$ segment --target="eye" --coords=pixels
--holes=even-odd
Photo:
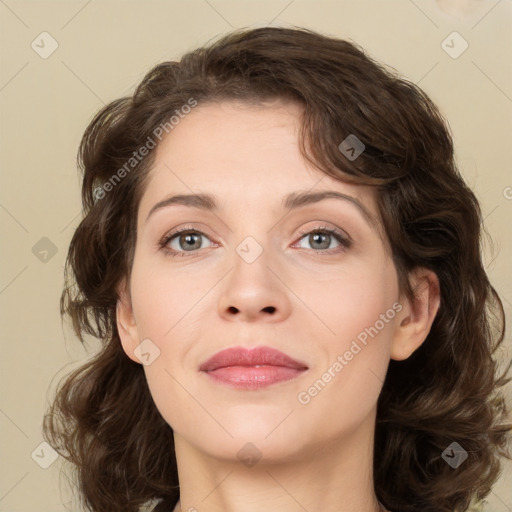
[[[190,227],[184,227],[165,235],[159,243],[159,247],[163,250],[166,256],[177,257],[183,257],[196,255],[200,250],[205,248],[203,245],[203,239],[211,240],[202,232]],[[328,254],[337,253],[349,248],[351,244],[349,237],[334,229],[326,227],[319,227],[309,231],[299,231],[302,236],[300,241],[305,240],[310,244],[310,249],[318,252],[322,252]],[[338,245],[332,248],[332,242],[334,242]]]
[[[329,254],[333,252],[331,245],[333,241],[339,245],[334,248],[334,252],[338,252],[340,251],[339,247],[341,246],[343,251],[351,246],[351,242],[348,237],[337,231],[337,230],[326,227],[319,227],[309,231],[299,231],[304,236],[299,240],[306,240],[309,244],[311,249]]]
[[[189,227],[185,227],[164,236],[162,240],[159,242],[160,248],[164,250],[166,254],[173,257],[178,256],[182,256],[195,255],[199,249],[203,249],[202,237],[209,239],[205,234],[195,229]]]

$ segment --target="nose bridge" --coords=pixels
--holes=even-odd
[[[264,264],[270,264],[272,248],[272,239],[274,232],[272,224],[275,224],[275,220],[264,214],[262,210],[261,203],[255,200],[258,196],[257,194],[253,199],[245,202],[240,208],[234,222],[230,227],[232,231],[232,238],[235,242],[234,248],[236,256],[234,260],[235,266],[242,262],[247,265],[251,265],[259,261],[259,265]]]
[[[240,243],[235,248],[235,253],[233,257],[233,269],[231,273],[231,279],[240,288],[259,290],[274,288],[274,276],[271,270],[272,264],[271,250],[267,239],[263,240],[261,235],[257,239],[254,235],[249,235],[244,237]]]

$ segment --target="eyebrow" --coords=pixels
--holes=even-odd
[[[292,192],[284,198],[282,202],[283,208],[290,210],[295,209],[319,202],[323,200],[332,198],[347,201],[356,206],[367,222],[374,228],[377,223],[371,212],[356,198],[340,192],[334,191],[325,191],[312,193],[308,191],[304,192]],[[174,205],[181,205],[208,211],[218,211],[218,203],[213,195],[201,193],[202,194],[183,194],[173,195],[155,204],[151,209],[145,221],[147,223],[150,217],[158,210]]]

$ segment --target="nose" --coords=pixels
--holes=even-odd
[[[282,274],[278,269],[272,268],[272,264],[266,256],[265,251],[254,262],[248,263],[241,258],[235,258],[234,266],[224,281],[218,304],[219,314],[225,319],[231,321],[253,322],[257,321],[274,322],[282,321],[290,315],[291,310],[290,293],[284,281]]]

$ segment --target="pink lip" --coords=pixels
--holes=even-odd
[[[220,351],[201,365],[199,369],[215,380],[233,387],[244,389],[257,389],[295,378],[308,369],[307,365],[293,359],[287,355],[277,350],[262,346],[250,350],[242,347],[234,347]]]

